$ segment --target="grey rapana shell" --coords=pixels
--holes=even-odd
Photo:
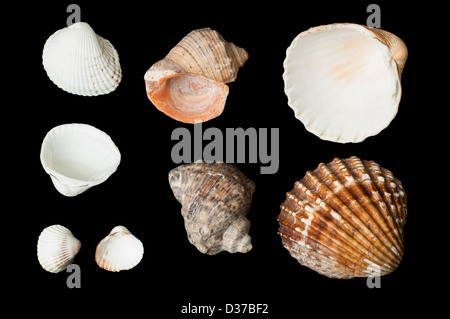
[[[182,204],[182,212],[189,241],[202,253],[214,255],[222,251],[227,251],[231,253],[239,252],[246,253],[252,249],[251,240],[249,234],[250,222],[246,217],[249,211],[255,186],[254,182],[245,176],[239,169],[232,165],[224,163],[208,163],[200,161],[194,163],[181,165],[169,172],[169,183],[177,200]]]

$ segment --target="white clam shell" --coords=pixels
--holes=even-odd
[[[400,75],[407,57],[407,49],[401,39],[388,32],[355,24],[341,23],[315,27],[299,34],[287,50],[283,77],[289,106],[294,110],[296,116],[305,126],[307,130],[325,140],[343,143],[358,142],[375,135],[388,126],[397,113],[401,95]]]
[[[57,126],[50,130],[45,137],[42,144],[40,156],[41,162],[45,171],[49,174],[54,185],[59,192],[66,196],[75,196],[85,191],[91,187],[104,182],[116,171],[121,159],[121,155],[118,149],[109,136],[102,131],[92,126],[85,124],[78,124],[65,124]]]
[[[73,94],[85,96],[93,96],[110,93],[117,88],[121,80],[122,76],[118,53],[109,41],[96,34],[90,26],[84,22],[78,22],[68,27],[58,30],[48,38],[44,46],[42,58],[43,66],[52,82],[65,91]]]
[[[143,256],[144,250],[142,242],[133,235],[131,233],[125,226],[116,226],[107,237],[104,238],[97,246],[95,257],[98,266],[109,271],[117,272],[123,270],[128,270],[136,266],[141,260]]]
[[[63,271],[72,263],[75,256],[81,247],[80,241],[74,237],[71,231],[66,227],[59,225],[53,225],[44,229],[39,236],[37,247],[37,251],[38,261],[45,270],[52,273],[57,273]]]

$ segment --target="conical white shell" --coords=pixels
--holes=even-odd
[[[48,38],[44,46],[42,59],[44,68],[52,82],[65,91],[73,94],[87,96],[94,96],[109,93],[117,88],[121,80],[122,76],[118,53],[109,41],[96,34],[90,26],[84,22],[79,22],[57,31]]]
[[[109,271],[117,272],[123,270],[128,270],[136,266],[141,260],[143,256],[144,250],[142,242],[133,235],[131,233],[125,226],[116,226],[107,237],[104,238],[97,246],[95,257],[98,266]]]
[[[44,139],[42,144],[40,157],[44,170],[49,174],[54,185],[59,192],[66,196],[75,196],[85,191],[91,187],[99,184],[105,181],[112,174],[116,171],[121,159],[121,155],[118,149],[109,136],[102,131],[92,126],[85,124],[64,124],[56,127],[49,131]]]
[[[44,229],[41,233],[38,240],[37,251],[38,260],[42,267],[48,272],[57,273],[66,269],[71,263],[81,247],[80,241],[74,237],[71,231],[65,227],[60,225],[53,225]]]
[[[325,140],[343,143],[363,141],[367,137],[375,135],[388,126],[397,113],[401,95],[400,76],[407,57],[407,49],[402,40],[390,33],[382,30],[370,28],[361,25],[344,23],[314,27],[298,35],[287,50],[284,65],[285,92],[288,98],[288,104],[294,111],[296,116],[305,126],[307,130]]]

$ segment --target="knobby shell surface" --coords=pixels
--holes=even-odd
[[[43,66],[50,80],[60,88],[70,93],[85,96],[95,96],[109,93],[115,90],[118,86],[122,78],[122,73],[120,65],[118,53],[109,41],[96,34],[92,28],[86,22],[79,22],[57,31],[48,38],[44,46],[42,57]]]
[[[372,161],[361,160],[356,157],[342,160],[338,158],[327,164],[320,164],[316,170],[306,173],[304,178],[296,182],[293,190],[287,193],[286,200],[281,206],[281,212],[278,218],[279,230],[283,245],[299,263],[331,278],[346,278],[375,276],[389,274],[396,269],[400,263],[404,252],[404,230],[407,212],[406,195],[401,183],[391,172]]]
[[[112,229],[109,235],[100,242],[96,248],[95,259],[98,266],[108,271],[117,272],[124,270],[128,270],[136,266],[143,258],[144,248],[142,242],[138,239],[124,226],[117,226]]]
[[[44,229],[39,236],[37,247],[37,255],[40,265],[47,271],[53,273],[57,273],[66,269],[73,261],[76,255],[81,248],[81,244],[79,240],[75,238],[71,231],[67,228],[61,225],[53,225]]]
[[[388,126],[397,114],[402,92],[400,79],[408,54],[406,46],[400,38],[386,31],[350,23],[336,23],[312,28],[299,34],[293,41],[286,52],[283,76],[288,103],[295,113],[296,118],[302,122],[307,130],[324,140],[342,143],[357,143],[377,134]]]
[[[244,64],[248,57],[247,51],[233,44],[225,41],[219,33],[209,28],[193,30],[186,36],[170,51],[166,57],[152,66],[146,73],[144,77],[148,97],[158,109],[176,120],[187,123],[195,123],[204,122],[216,117],[222,113],[230,89],[226,84],[235,80],[239,69]]]
[[[246,253],[252,249],[251,238],[248,234],[251,222],[246,218],[250,208],[252,196],[255,189],[255,184],[233,165],[222,163],[208,163],[199,161],[195,163],[181,165],[169,172],[169,182],[175,197],[182,205],[181,212],[184,220],[189,242],[195,246],[199,251],[205,254],[214,255],[222,251]]]
[[[43,141],[40,155],[41,163],[46,173],[50,175],[52,181],[56,189],[62,194],[66,196],[75,196],[94,186],[102,183],[108,179],[116,170],[121,161],[121,155],[117,147],[106,133],[90,125],[77,123],[59,125],[55,127],[48,132]]]

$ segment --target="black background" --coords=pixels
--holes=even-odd
[[[301,2],[260,2],[252,5],[236,2],[211,3],[191,2],[180,5],[171,1],[153,2],[77,2],[81,8],[81,20],[89,23],[96,33],[109,40],[119,53],[123,76],[119,88],[107,95],[92,97],[76,96],[61,90],[49,80],[42,66],[42,49],[47,38],[57,30],[66,26],[68,1],[52,4],[35,3],[14,6],[4,12],[4,39],[7,43],[5,64],[13,69],[5,94],[16,98],[4,103],[4,128],[11,127],[3,135],[6,142],[5,199],[14,202],[14,208],[5,208],[5,215],[14,219],[7,223],[8,235],[4,247],[8,257],[4,275],[11,300],[28,300],[17,311],[26,311],[32,300],[34,313],[47,313],[56,305],[66,305],[68,313],[97,313],[101,315],[140,311],[147,318],[162,310],[169,317],[189,317],[180,313],[182,305],[211,305],[224,309],[226,303],[266,303],[269,315],[247,315],[248,318],[266,317],[281,318],[289,314],[301,317],[311,311],[319,315],[330,313],[347,316],[381,314],[391,305],[390,313],[401,314],[405,308],[434,310],[437,303],[424,300],[436,290],[426,284],[444,284],[442,255],[432,253],[430,248],[440,245],[433,227],[441,223],[433,206],[437,202],[445,202],[445,192],[439,192],[427,176],[426,171],[438,175],[430,163],[443,160],[431,152],[434,139],[445,138],[443,134],[435,134],[433,139],[426,136],[440,129],[431,119],[442,117],[438,104],[433,102],[435,79],[429,74],[442,58],[438,44],[429,44],[431,24],[427,22],[439,11],[439,7],[398,2],[377,1],[381,8],[381,28],[398,35],[408,45],[409,57],[402,75],[402,98],[397,116],[386,129],[358,144],[342,144],[324,141],[306,131],[287,104],[282,76],[285,51],[297,34],[314,26],[338,22],[366,23],[369,1]],[[176,142],[170,139],[174,128],[186,127],[193,133],[193,126],[175,121],[156,109],[147,98],[143,77],[148,68],[167,54],[170,49],[190,31],[201,27],[210,27],[220,32],[223,37],[248,51],[249,59],[241,69],[235,82],[231,83],[225,110],[219,117],[203,124],[203,128],[272,128],[280,128],[280,167],[275,175],[260,175],[261,164],[235,164],[257,184],[249,216],[253,249],[247,254],[231,254],[224,252],[214,256],[203,255],[188,242],[180,211],[182,206],[174,199],[166,174],[177,165],[172,162],[171,151]],[[297,180],[320,163],[354,155],[379,163],[401,180],[408,196],[409,213],[405,236],[405,254],[400,267],[392,274],[381,277],[381,289],[369,289],[364,278],[348,280],[329,279],[299,264],[282,246],[277,232],[279,207]],[[55,190],[39,159],[40,147],[45,134],[53,127],[64,123],[87,123],[108,133],[121,151],[122,160],[118,170],[105,182],[74,198],[64,197]],[[51,274],[42,269],[36,257],[36,243],[41,230],[52,224],[65,225],[83,244],[74,262],[81,267],[81,289],[69,289],[66,285],[67,273]],[[144,243],[144,257],[140,264],[131,270],[118,273],[107,272],[96,265],[94,255],[97,244],[115,225],[124,225]],[[444,150],[447,144],[443,142],[437,149]]]

